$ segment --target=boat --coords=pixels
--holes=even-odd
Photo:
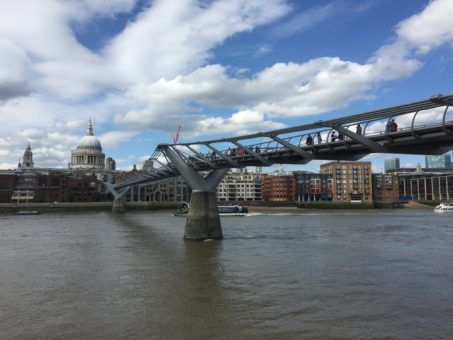
[[[438,205],[438,206],[435,207],[434,211],[439,213],[448,212],[453,212],[453,205],[445,202],[443,202]]]
[[[16,212],[16,215],[39,215],[40,213],[40,211],[36,210],[21,210]]]
[[[239,205],[228,205],[226,206],[218,206],[219,215],[222,216],[246,216],[248,213],[248,208],[247,206]],[[190,205],[186,202],[181,202],[179,206],[177,211],[172,215],[177,216],[184,216],[188,214],[190,207]]]
[[[248,213],[248,207],[240,205],[234,205],[230,206],[218,206],[219,214],[221,216],[246,216]]]

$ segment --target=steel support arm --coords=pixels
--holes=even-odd
[[[170,146],[164,146],[164,151],[167,156],[180,174],[186,181],[193,191],[211,192],[216,190],[217,186],[225,174],[229,169],[218,169],[214,170],[205,178],[202,176],[195,170],[188,166],[177,152]]]
[[[166,169],[170,171],[173,171],[173,169],[167,165],[160,161],[156,158],[157,159],[152,159],[158,163]]]
[[[114,186],[113,184],[104,182],[104,183],[108,189],[112,194],[115,198],[120,198],[124,197],[126,193],[130,190],[131,186],[128,186],[118,190],[114,188]]]
[[[220,157],[232,165],[232,166],[240,168],[243,167],[238,163],[228,156],[225,155],[217,149],[211,145],[207,143],[203,145],[207,146],[210,149]]]
[[[197,166],[190,158],[185,155],[179,150],[178,150],[176,146],[168,146],[171,148],[175,151],[186,164],[190,164],[193,168],[197,168]]]
[[[266,165],[268,165],[270,164],[269,160],[258,154],[249,148],[243,145],[236,141],[232,141],[232,143],[236,145],[237,147],[242,148],[242,149],[253,157],[257,159],[262,163]]]
[[[185,145],[185,147],[192,151],[196,156],[196,157],[200,159],[210,166],[212,169],[216,168],[215,164],[213,163],[208,159],[202,155],[194,149],[189,145]]]
[[[378,153],[384,153],[388,150],[387,149],[386,147],[363,136],[353,132],[343,127],[336,125],[331,125],[333,126],[328,126],[340,132],[354,140],[359,143],[365,146],[372,151]]]
[[[303,149],[284,140],[274,135],[270,135],[269,137],[286,147],[291,150],[300,155],[302,157],[311,160],[313,159],[313,154],[307,151],[303,150]]]

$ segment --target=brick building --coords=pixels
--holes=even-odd
[[[313,173],[302,171],[297,171],[293,173],[295,180],[296,195],[296,199],[298,202],[315,201],[330,201],[333,199],[332,190],[332,174],[327,174]]]
[[[372,183],[373,201],[380,202],[395,202],[399,200],[398,185],[398,177],[393,174],[372,174]]]
[[[0,174],[0,203],[7,203],[11,202],[11,199],[16,186],[16,176],[14,172],[15,171],[1,171]]]
[[[56,171],[35,169],[32,171],[0,171],[0,203],[35,202],[39,203],[52,202],[73,202],[96,201],[100,199],[99,186],[99,182],[94,174],[92,175],[70,171]]]
[[[373,202],[372,191],[371,162],[337,162],[331,162],[321,165],[320,170],[321,174],[328,174],[332,175],[332,191],[333,201],[344,202]]]
[[[296,189],[294,176],[291,174],[279,172],[278,173],[266,174],[262,174],[262,192],[264,201],[277,202],[295,202],[295,197]]]

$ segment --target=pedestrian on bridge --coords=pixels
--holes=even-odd
[[[361,123],[358,123],[356,129],[356,133],[357,135],[361,135],[362,133],[362,128],[360,124]]]
[[[335,131],[336,130],[332,131],[331,136],[331,142],[335,142],[337,138],[337,136]]]
[[[313,139],[311,135],[309,134],[307,137],[306,141],[306,145],[312,145],[313,143]]]
[[[322,138],[320,132],[317,132],[316,136],[318,144],[321,144],[322,142]]]

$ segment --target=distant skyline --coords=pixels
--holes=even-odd
[[[149,157],[158,143],[171,141],[170,132],[181,125],[181,141],[256,132],[367,111],[424,99],[438,93],[453,94],[453,24],[453,0],[365,0],[303,1],[269,0],[154,0],[14,0],[0,3],[0,169],[15,168],[29,142],[32,148],[37,167],[67,167],[71,152],[85,134],[88,118],[94,119],[94,134],[100,138],[105,153],[115,159],[119,169],[128,169]],[[425,163],[423,156],[373,154],[361,160],[372,161],[375,171],[384,171],[384,158],[399,157],[403,168]],[[317,171],[321,162],[315,161],[302,166],[289,166],[284,168]]]

